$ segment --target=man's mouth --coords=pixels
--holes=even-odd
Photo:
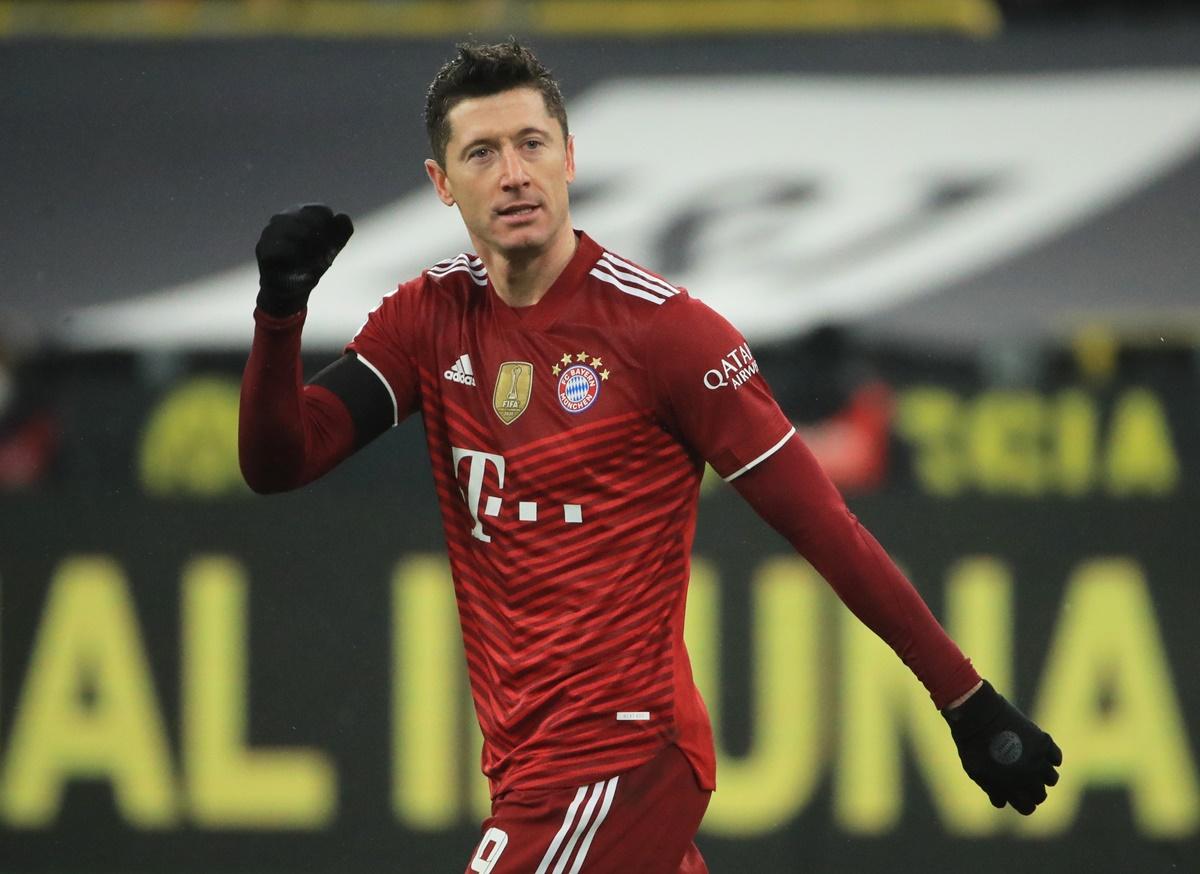
[[[530,215],[538,208],[536,204],[523,203],[519,203],[497,210],[499,215],[507,217],[518,217]]]

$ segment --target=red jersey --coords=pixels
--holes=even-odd
[[[394,403],[396,422],[419,409],[423,417],[456,592],[474,704],[484,737],[483,768],[496,795],[508,790],[581,785],[641,765],[671,742],[683,749],[704,788],[715,788],[715,764],[710,720],[692,677],[682,634],[699,486],[706,460],[726,479],[734,479],[778,451],[795,430],[776,405],[742,336],[720,316],[681,289],[580,235],[573,259],[536,306],[511,309],[493,291],[481,259],[465,254],[438,264],[385,298],[347,348],[382,379]]]

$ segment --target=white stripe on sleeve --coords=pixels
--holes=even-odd
[[[383,375],[381,371],[372,364],[360,353],[356,351],[357,358],[372,372],[377,376],[385,388],[391,401],[393,408],[393,425],[398,424],[398,406],[395,394],[387,380]]]
[[[615,267],[618,266],[637,274],[650,283],[659,286],[665,295],[670,296],[677,294],[679,290],[666,281],[653,275],[633,264],[617,257],[606,251],[601,257]]]
[[[796,434],[796,430],[793,426],[786,435],[768,450],[732,474],[723,478],[727,482],[731,482],[756,466],[768,458],[782,448],[791,437]]]
[[[615,287],[625,293],[651,302],[658,305],[663,304],[664,298],[648,291],[627,285],[611,274],[603,271],[598,267],[589,271],[590,275]]]
[[[624,271],[611,264],[598,264],[596,269],[603,269],[610,273],[626,284],[641,287],[648,291],[658,294],[664,298],[668,298],[674,293],[663,290],[660,286],[652,284],[640,278],[636,275],[632,273]]]

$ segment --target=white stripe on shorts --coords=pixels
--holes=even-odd
[[[607,816],[616,788],[618,778],[614,777],[607,782],[604,798],[600,812],[592,824],[580,848],[574,864],[571,869],[570,874],[579,874],[593,839],[597,830]]]
[[[579,874],[595,834],[609,812],[619,777],[614,777],[607,781],[579,788],[565,815],[564,820],[537,869],[536,874],[563,874],[581,837],[587,832],[571,870],[571,874]],[[586,794],[589,798],[577,822],[575,818]],[[564,846],[563,840],[573,824],[575,828],[570,838]],[[593,818],[602,795],[603,799],[598,815]]]
[[[598,782],[592,786],[587,803],[572,835],[559,856],[556,865],[552,870],[552,874],[563,874],[565,867],[574,851],[575,847],[588,824],[595,810],[603,790],[604,783]]]
[[[546,874],[547,867],[554,859],[565,835],[571,825],[577,810],[587,790],[586,786],[579,788],[572,803],[568,808],[562,825],[550,845],[535,874]]]

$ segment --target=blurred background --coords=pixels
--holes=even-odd
[[[488,807],[421,425],[409,420],[303,493],[257,499],[242,484],[236,461],[237,386],[251,335],[257,233],[273,211],[321,200],[353,215],[358,232],[314,295],[304,341],[310,373],[335,356],[380,297],[425,266],[470,248],[457,217],[428,191],[421,111],[427,82],[461,37],[526,39],[561,79],[577,144],[576,226],[708,300],[744,331],[777,397],[867,525],[889,549],[984,675],[1056,735],[1066,753],[1062,782],[1033,819],[995,811],[960,771],[948,733],[918,682],[826,593],[823,582],[723,484],[705,482],[688,614],[688,644],[717,728],[720,785],[698,841],[714,872],[1200,871],[1198,560],[1190,550],[1200,506],[1200,24],[1194,3],[1027,0],[635,0],[72,2],[0,1],[0,870],[5,872],[456,871],[464,868]]]

